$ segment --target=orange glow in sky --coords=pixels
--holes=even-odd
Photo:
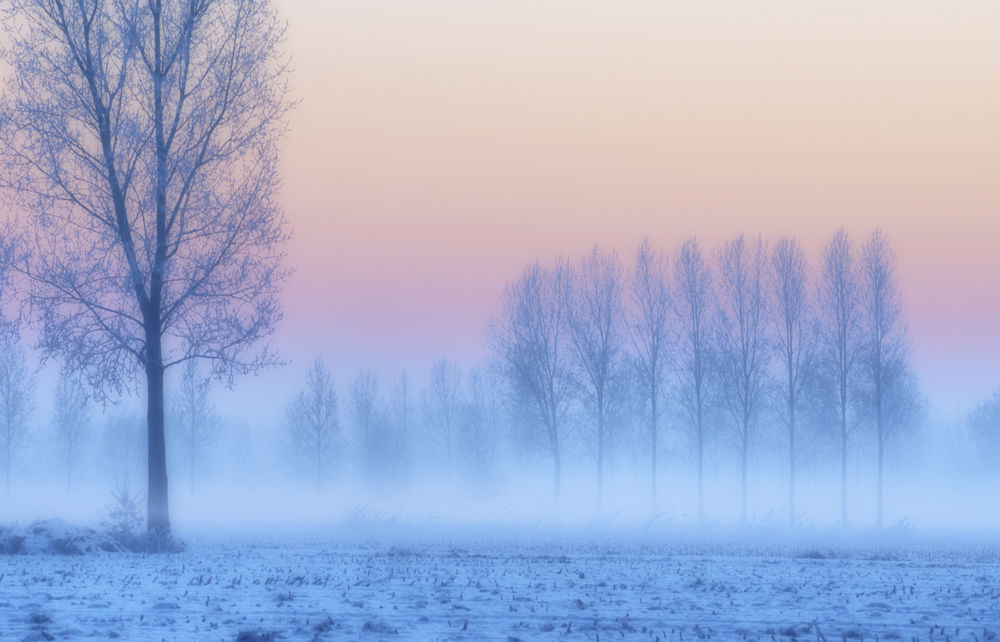
[[[710,247],[739,232],[798,236],[816,260],[820,245],[842,224],[860,241],[878,224],[886,228],[896,248],[917,372],[933,402],[963,410],[1000,384],[1000,179],[1000,89],[999,2],[856,1],[852,0],[544,2],[282,0],[298,105],[283,149],[284,205],[294,230],[287,263],[297,271],[287,289],[278,347],[302,368],[313,354],[322,353],[342,379],[361,366],[424,368],[444,355],[468,364],[485,353],[483,330],[503,288],[531,258],[578,254],[598,241],[629,256],[644,233],[671,250],[693,234]]]

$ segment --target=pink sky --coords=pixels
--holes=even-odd
[[[278,7],[287,15],[296,94],[302,99],[283,149],[284,203],[295,233],[288,260],[297,271],[285,294],[286,315],[277,342],[298,373],[314,352],[324,354],[342,382],[365,363],[386,374],[402,368],[423,369],[443,355],[468,363],[484,353],[483,330],[503,287],[531,258],[578,254],[597,241],[629,255],[644,233],[671,250],[693,234],[710,246],[737,232],[798,235],[814,257],[833,229],[844,224],[859,241],[877,224],[886,228],[897,250],[915,363],[929,396],[944,412],[965,409],[1000,384],[1000,259],[997,255],[1000,232],[1000,48],[995,44],[1000,2],[716,1],[536,2],[282,0]]]

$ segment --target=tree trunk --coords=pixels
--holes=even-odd
[[[842,455],[841,468],[842,475],[841,484],[841,525],[846,526],[848,522],[847,515],[847,459],[848,455],[847,442],[846,412],[842,407],[841,426]]]
[[[555,445],[553,450],[554,462],[554,475],[553,504],[557,511],[558,510],[560,494],[561,474],[561,466],[560,455],[558,445]]]
[[[657,402],[655,388],[653,388],[651,396],[651,415],[650,419],[651,441],[651,517],[655,517],[657,506]]]
[[[878,459],[877,482],[877,527],[882,528],[884,521],[883,490],[883,472],[884,450],[884,442],[881,425],[878,431]]]
[[[744,423],[744,434],[742,438],[741,449],[741,465],[740,469],[741,481],[741,512],[740,523],[745,526],[748,522],[748,500],[747,477],[748,434],[747,433],[748,426]]]
[[[795,413],[793,404],[789,402],[789,526],[794,525],[795,521]]]
[[[704,524],[703,503],[703,468],[704,438],[702,420],[699,416],[698,423],[697,446],[697,491],[698,497],[697,516],[699,526]]]
[[[147,337],[146,373],[147,383],[148,473],[147,511],[147,531],[149,535],[158,538],[169,538],[170,528],[164,426],[164,371],[161,352],[161,339],[157,333]]]
[[[447,468],[447,476],[450,481],[452,477],[452,454],[451,431],[449,426],[446,433],[446,446]]]
[[[558,433],[557,408],[553,402],[546,408],[547,426],[551,450],[553,455],[554,473],[553,500],[554,511],[558,512],[561,487],[561,464]]]
[[[876,429],[878,446],[877,479],[877,516],[876,521],[878,529],[882,527],[884,522],[883,499],[883,471],[885,432],[883,416],[884,399],[883,384],[884,357],[881,342],[878,342],[876,351],[877,365],[875,376]]]
[[[598,417],[598,444],[597,467],[597,484],[598,514],[600,514],[603,506],[603,470],[604,448],[604,422],[603,417]]]
[[[155,41],[153,65],[153,117],[155,141],[156,177],[155,210],[156,218],[156,243],[148,297],[143,316],[146,337],[145,354],[147,381],[148,407],[148,465],[147,530],[149,535],[158,539],[170,538],[170,528],[164,426],[164,370],[162,350],[162,335],[161,300],[167,250],[166,243],[167,207],[166,202],[168,153],[164,131],[164,118],[161,17],[161,5],[150,5],[153,22],[152,28]],[[141,306],[143,297],[139,296]]]

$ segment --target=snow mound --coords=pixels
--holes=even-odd
[[[78,555],[102,552],[120,552],[126,550],[118,541],[106,534],[100,533],[93,529],[77,527],[58,519],[49,519],[35,522],[26,527],[0,527],[0,554],[15,555],[38,555],[42,554],[69,555]]]

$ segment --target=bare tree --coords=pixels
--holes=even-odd
[[[172,436],[176,437],[184,460],[187,465],[190,496],[194,496],[195,479],[198,468],[219,431],[219,422],[214,406],[210,398],[211,377],[200,375],[196,360],[188,360],[183,364],[180,387],[174,392],[171,418],[173,425]]]
[[[306,387],[294,399],[287,409],[287,421],[289,436],[294,447],[302,458],[309,463],[318,491],[322,490],[327,468],[333,459],[335,442],[339,429],[338,402],[330,373],[321,358],[317,357],[308,371]]]
[[[796,439],[798,413],[807,373],[813,356],[812,333],[810,328],[811,310],[808,289],[808,267],[804,254],[795,238],[781,238],[775,246],[771,261],[775,308],[773,318],[776,328],[776,336],[783,382],[778,388],[784,407],[789,449],[789,491],[788,516],[790,525],[795,523]]]
[[[19,341],[20,314],[12,319],[6,314],[8,301],[14,291],[12,275],[25,257],[18,255],[23,249],[20,236],[12,221],[6,220],[0,227],[0,455],[3,459],[3,472],[5,480],[6,492],[10,494],[12,467],[30,433],[29,419],[32,411],[32,397],[35,385],[34,375],[28,371],[24,350]]]
[[[603,482],[605,455],[609,438],[609,416],[621,386],[622,334],[622,294],[623,287],[622,266],[616,251],[603,252],[596,246],[580,260],[573,273],[567,293],[567,318],[578,371],[579,388],[584,406],[593,417],[597,451],[597,491],[598,507],[603,503]]]
[[[374,475],[378,467],[378,460],[383,453],[379,452],[382,427],[379,423],[378,410],[378,381],[375,375],[369,371],[362,371],[357,374],[353,382],[351,390],[351,414],[358,433],[363,463],[366,467],[368,474]]]
[[[494,462],[502,410],[500,386],[500,372],[492,363],[481,367],[471,369],[466,377],[467,385],[462,420],[462,447],[467,456],[470,469],[478,480],[483,481],[489,478]]]
[[[717,304],[712,282],[711,270],[704,260],[696,239],[689,239],[681,247],[674,269],[675,304],[673,308],[677,317],[677,372],[681,404],[696,437],[697,492],[697,515],[699,525],[704,521],[703,506],[704,451],[707,428],[706,424],[709,402],[710,379],[712,372],[712,312]]]
[[[990,397],[974,408],[969,414],[966,420],[966,426],[981,462],[996,471],[996,464],[1000,462],[1000,388],[992,393]]]
[[[633,361],[649,412],[648,427],[650,442],[650,469],[651,513],[655,516],[657,503],[657,477],[659,421],[661,413],[660,402],[664,393],[672,313],[668,276],[668,260],[662,250],[652,249],[648,237],[643,239],[636,252],[634,270],[629,288],[631,305],[628,326],[633,352]]]
[[[0,336],[0,454],[3,458],[5,486],[8,494],[10,493],[12,468],[32,430],[29,421],[33,410],[33,398],[36,380],[34,375],[29,369],[24,349],[15,335],[4,331]]]
[[[909,359],[901,313],[902,307],[896,271],[897,260],[884,231],[878,227],[862,247],[861,260],[862,360],[867,381],[864,387],[866,405],[875,426],[877,442],[877,526],[882,527],[884,520],[883,485],[884,456],[886,443],[892,433],[911,418],[919,403],[915,380],[910,372]]]
[[[144,419],[138,409],[120,406],[106,417],[101,437],[102,472],[106,473],[109,481],[117,485],[125,485],[141,473],[144,456],[148,449],[146,442],[148,433],[145,429]]]
[[[231,377],[275,363],[274,355],[259,343],[270,335],[280,316],[277,294],[285,274],[280,265],[286,226],[278,202],[278,145],[288,109],[287,64],[279,52],[285,29],[269,0],[117,1],[11,0],[8,6],[6,61],[11,69],[0,117],[0,145],[6,153],[6,178],[22,210],[30,213],[36,249],[28,265],[34,309],[39,313],[41,347],[87,375],[98,396],[118,391],[140,372],[146,379],[148,448],[147,530],[151,536],[166,538],[170,532],[164,420],[164,370],[192,358],[210,359],[216,375]]]
[[[351,412],[356,426],[363,437],[371,430],[373,425],[378,388],[378,380],[371,371],[362,371],[357,374],[352,385],[351,400]]]
[[[546,441],[553,459],[554,485],[554,501],[558,504],[561,475],[561,427],[568,402],[572,393],[572,380],[568,355],[565,301],[571,271],[566,263],[559,261],[554,268],[544,267],[537,261],[527,267],[520,279],[504,288],[501,315],[493,321],[491,329],[494,350],[510,381],[512,390],[534,408],[536,419],[544,430]]]
[[[404,372],[397,380],[393,387],[391,405],[393,429],[396,435],[398,464],[401,474],[406,475],[410,471],[411,442],[414,425],[412,390],[408,376]]]
[[[224,440],[224,446],[230,466],[230,473],[235,475],[239,479],[248,479],[253,477],[255,472],[255,458],[257,447],[255,436],[251,429],[246,417],[234,417],[223,423],[225,429]]]
[[[432,368],[428,387],[424,395],[424,409],[428,425],[436,431],[445,450],[447,475],[453,472],[453,452],[455,437],[460,422],[463,403],[461,387],[461,373],[458,366],[443,359],[435,363]]]
[[[11,311],[8,307],[15,292],[14,285],[14,277],[26,262],[28,255],[22,236],[13,219],[7,219],[0,223],[0,332],[15,333],[19,331],[23,301],[18,302],[15,316],[7,313]]]
[[[722,379],[726,406],[733,419],[739,441],[741,493],[741,524],[748,521],[748,496],[747,469],[749,446],[755,420],[760,409],[766,386],[771,347],[768,332],[766,279],[767,259],[765,246],[761,237],[749,242],[741,235],[723,246],[719,255],[720,296],[719,301],[720,372]]]
[[[833,375],[836,401],[839,413],[839,427],[841,458],[841,523],[847,525],[847,469],[849,426],[848,414],[854,369],[860,340],[858,279],[851,242],[845,230],[841,227],[823,249],[823,269],[818,290],[818,303],[822,345],[826,365]]]
[[[67,493],[72,489],[76,465],[87,434],[89,422],[89,399],[83,384],[76,372],[64,365],[61,369],[57,380],[53,402],[53,423],[65,462]]]

